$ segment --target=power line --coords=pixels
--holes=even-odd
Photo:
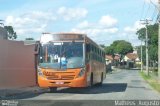
[[[153,22],[155,20],[156,22],[155,18],[157,15],[156,16],[157,10],[156,12],[156,8],[155,6],[152,16],[151,20],[152,18]]]
[[[159,12],[156,19],[156,23],[159,23],[160,16]]]
[[[155,6],[155,7],[158,11],[158,8],[156,4],[152,2],[154,1],[150,0],[150,3]]]
[[[143,3],[142,10],[140,18],[140,19],[144,18],[142,17],[144,12],[145,2],[144,0]]]
[[[154,20],[156,16],[158,16],[157,18],[160,16],[157,15],[155,15],[158,10],[158,6],[151,0],[150,1],[150,2],[154,7],[154,11],[152,15],[152,20]],[[154,21],[157,22],[157,19]]]
[[[148,8],[146,12],[145,18],[147,18],[150,8],[151,4],[150,6],[150,2]]]
[[[158,10],[158,8],[156,4],[151,0],[149,0],[148,9],[147,6],[147,2],[146,4],[145,0],[143,0],[142,13],[141,11],[140,19],[145,19],[150,17],[146,17],[150,14],[152,14],[151,19],[154,20],[156,16],[156,14],[155,16],[156,10]],[[151,9],[150,9],[152,4],[153,7],[154,5],[154,9],[153,13],[151,13]],[[146,8],[146,9],[145,10],[145,8]]]

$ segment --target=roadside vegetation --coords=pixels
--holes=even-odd
[[[17,39],[17,33],[15,32],[13,27],[11,26],[5,26],[3,27],[7,30],[8,34],[8,39],[12,40]]]
[[[144,79],[144,80],[148,82],[150,86],[151,86],[160,93],[160,81],[154,77],[150,75],[149,76],[144,73],[145,72],[140,72],[140,74]]]
[[[113,42],[110,46],[106,46],[104,49],[107,55],[112,55],[113,59],[115,55],[115,54],[119,54],[120,56],[120,62],[124,56],[128,53],[129,53],[133,52],[133,48],[130,42],[128,42],[124,40],[117,40]]]
[[[150,69],[150,71],[158,71],[158,63],[157,65],[158,61],[158,24],[152,24],[154,25],[149,25],[147,26],[148,32],[148,39],[149,37],[148,42],[148,47],[149,63],[149,67],[153,69]],[[145,44],[146,42],[145,37],[146,33],[146,29],[144,28],[139,29],[136,33],[138,35],[138,39],[144,42]],[[142,48],[143,53],[142,54],[142,59],[144,66],[146,63],[146,58],[145,45],[143,45]],[[138,51],[139,58],[141,58],[141,46],[139,46],[137,47]]]

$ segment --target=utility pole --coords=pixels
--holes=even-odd
[[[149,65],[148,58],[148,31],[147,30],[148,20],[146,18],[146,70],[148,77],[149,75],[149,70],[148,67],[149,69],[148,63]]]
[[[143,67],[142,56],[143,56],[142,53],[142,39],[141,41],[141,73],[143,71]]]
[[[144,19],[146,20],[139,20],[144,22],[143,23],[141,23],[146,25],[146,41],[145,39],[146,43],[145,42],[146,45],[146,70],[148,77],[149,75],[149,68],[148,63],[149,65],[148,58],[148,31],[147,27],[149,23],[149,21],[153,21],[152,20]]]

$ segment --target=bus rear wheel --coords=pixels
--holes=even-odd
[[[102,86],[103,82],[103,72],[101,75],[101,82],[100,82],[96,85],[101,86]]]
[[[57,87],[51,87],[49,88],[51,93],[54,92],[58,91],[57,90]]]
[[[90,86],[93,86],[93,73],[91,73],[90,82]]]

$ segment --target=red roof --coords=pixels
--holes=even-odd
[[[106,55],[105,58],[109,60],[113,60],[113,59],[112,55]],[[114,60],[119,60],[120,58],[120,56],[116,55],[115,54]]]
[[[125,55],[129,58],[129,59],[134,60],[139,57],[138,56],[138,55],[134,53],[129,53]]]
[[[109,60],[113,60],[113,59],[112,55],[105,55],[105,58]]]
[[[120,58],[120,56],[116,55],[115,55],[114,59],[117,60],[121,59]]]

